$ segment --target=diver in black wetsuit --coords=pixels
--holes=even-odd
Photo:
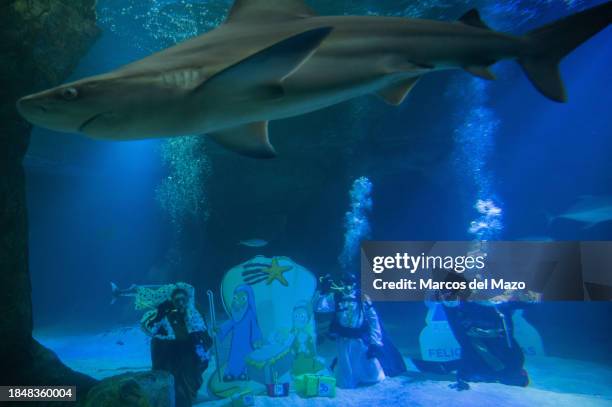
[[[499,382],[503,384],[526,387],[529,383],[529,377],[524,367],[524,353],[514,336],[512,317],[513,311],[520,307],[520,302],[506,302],[500,303],[468,301],[471,291],[467,290],[446,290],[439,292],[439,298],[442,303],[451,329],[461,348],[461,357],[457,364],[457,382],[455,386],[459,391],[469,389],[468,382]],[[466,282],[465,278],[461,275],[455,274],[449,274],[444,281]]]
[[[379,317],[370,299],[361,292],[357,275],[344,271],[340,285],[335,285],[329,275],[321,277],[319,291],[315,294],[314,303],[315,312],[334,314],[330,328],[330,336],[336,340],[338,356],[332,364],[331,370],[335,370],[338,387],[345,388],[353,388],[365,384],[372,384],[383,380],[386,376],[393,377],[406,372],[406,367],[402,356],[385,332]]]
[[[142,321],[142,328],[152,337],[151,346],[152,370],[163,370],[169,372],[174,376],[176,403],[176,407],[190,407],[195,399],[198,391],[203,382],[202,375],[208,366],[208,350],[213,342],[207,332],[204,320],[196,309],[186,290],[177,287],[171,294],[171,299],[160,304],[155,311],[146,314]]]

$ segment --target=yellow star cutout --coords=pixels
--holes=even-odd
[[[268,274],[266,282],[266,285],[270,285],[274,280],[278,280],[283,286],[288,286],[288,282],[283,275],[283,273],[288,271],[292,269],[292,266],[279,266],[277,258],[273,258],[270,266],[262,270]]]

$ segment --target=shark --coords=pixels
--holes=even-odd
[[[301,0],[235,0],[223,24],[208,32],[107,73],[89,77],[26,96],[17,101],[17,109],[24,118],[35,125],[61,132],[80,133],[96,139],[125,140],[205,134],[223,147],[244,156],[259,158],[273,158],[278,154],[269,139],[268,125],[270,121],[301,115],[368,94],[376,94],[391,105],[400,105],[423,75],[442,70],[461,69],[486,80],[496,79],[490,67],[499,61],[509,59],[518,61],[535,88],[553,101],[566,102],[567,96],[559,71],[559,62],[581,44],[608,26],[612,19],[612,2],[603,3],[521,35],[501,33],[490,28],[473,8],[456,21],[444,21],[376,16],[320,16]]]
[[[566,219],[578,222],[583,224],[585,229],[591,228],[602,223],[612,221],[612,196],[608,195],[585,195],[578,198],[576,202],[565,211],[555,216],[551,215],[547,215],[548,225],[552,224],[556,219]]]

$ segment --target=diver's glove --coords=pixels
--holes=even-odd
[[[201,362],[208,361],[209,357],[208,353],[206,350],[203,345],[199,344],[195,347],[195,351]]]
[[[328,294],[331,290],[331,289],[333,282],[332,278],[330,274],[327,274],[319,278],[319,289],[321,294]]]
[[[209,334],[208,332],[203,332],[202,337],[202,342],[206,350],[211,348],[213,344],[213,340]]]
[[[201,346],[206,350],[210,349],[212,346],[213,341],[207,331],[199,331],[197,332],[193,332],[189,334],[194,345],[195,346]]]
[[[370,344],[367,350],[366,356],[368,360],[369,359],[377,358],[381,355],[382,351],[382,347],[378,345],[372,344]]]
[[[198,331],[189,333],[189,336],[192,343],[194,351],[197,356],[199,363],[199,368],[203,370],[207,368],[210,357],[209,350],[212,344],[212,340],[207,332]]]
[[[170,301],[165,301],[158,305],[157,310],[157,314],[155,318],[154,318],[152,322],[158,322],[168,315],[168,313],[172,310],[173,306],[172,302]]]

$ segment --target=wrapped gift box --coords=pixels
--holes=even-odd
[[[266,385],[267,389],[267,393],[269,397],[287,397],[289,393],[289,383],[275,383],[273,384],[268,384]]]
[[[231,407],[249,407],[254,406],[254,394],[250,391],[244,391],[231,396]]]
[[[335,397],[336,381],[334,377],[310,374],[304,374],[295,378],[295,389],[298,394],[303,397]]]

